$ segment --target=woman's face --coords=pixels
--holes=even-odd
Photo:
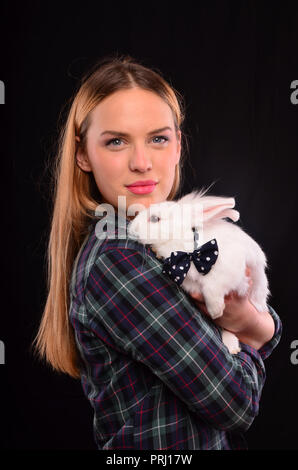
[[[118,91],[107,97],[95,107],[91,114],[91,120],[87,134],[87,156],[77,152],[77,162],[84,171],[92,171],[99,190],[105,202],[112,204],[118,211],[118,196],[125,196],[126,211],[133,203],[140,203],[146,208],[153,203],[157,203],[166,200],[173,185],[175,173],[175,166],[179,163],[181,146],[181,131],[176,136],[172,111],[165,101],[156,94],[136,87],[131,89]],[[143,182],[148,179],[155,183],[144,186],[136,186],[132,189],[127,186],[139,181]]]

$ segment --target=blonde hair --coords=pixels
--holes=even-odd
[[[38,332],[34,340],[33,345],[40,358],[45,360],[57,371],[66,373],[75,378],[80,378],[80,358],[76,346],[73,328],[69,320],[69,309],[70,305],[69,286],[73,263],[83,241],[96,208],[101,201],[101,197],[92,173],[82,171],[76,164],[76,152],[79,146],[86,152],[86,138],[91,112],[104,98],[118,90],[139,87],[157,93],[172,108],[176,133],[180,130],[184,119],[182,96],[162,77],[161,73],[142,65],[129,56],[107,57],[97,63],[82,79],[78,90],[72,98],[66,121],[60,132],[57,156],[53,165],[53,208],[47,252],[47,298]],[[185,155],[183,144],[180,161],[176,168],[173,186],[167,200],[173,200],[181,186],[181,171]],[[76,142],[76,136],[80,137],[80,142]],[[186,136],[181,132],[183,141]]]

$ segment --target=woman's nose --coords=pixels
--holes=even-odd
[[[137,170],[144,172],[150,170],[152,167],[152,162],[149,154],[150,150],[146,149],[144,145],[139,145],[137,146],[136,146],[132,149],[129,162],[130,168],[132,171]]]

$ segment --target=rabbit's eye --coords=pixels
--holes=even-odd
[[[151,215],[153,216],[150,216],[149,221],[151,222],[155,222],[153,223],[159,222],[160,219],[161,218],[155,215]]]

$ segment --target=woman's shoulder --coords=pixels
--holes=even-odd
[[[150,246],[141,244],[140,242],[130,236],[128,230],[128,226],[129,220],[122,218],[110,225],[110,218],[106,218],[107,222],[105,225],[102,220],[92,224],[90,227],[90,233],[86,245],[86,249],[88,250],[90,257],[89,261],[92,265],[95,259],[97,259],[104,254],[109,252],[123,250],[132,250],[145,257],[151,250]]]
[[[85,286],[90,273],[94,266],[100,264],[102,259],[106,260],[108,259],[113,260],[121,253],[129,252],[129,256],[135,256],[140,260],[143,266],[146,264],[159,266],[161,261],[157,259],[155,254],[149,245],[144,245],[129,236],[128,231],[123,229],[127,227],[127,223],[125,223],[125,227],[118,224],[113,227],[108,227],[103,231],[103,226],[93,222],[89,227],[89,233],[85,238],[73,264],[70,286],[70,292],[73,296],[77,296],[84,291]]]

